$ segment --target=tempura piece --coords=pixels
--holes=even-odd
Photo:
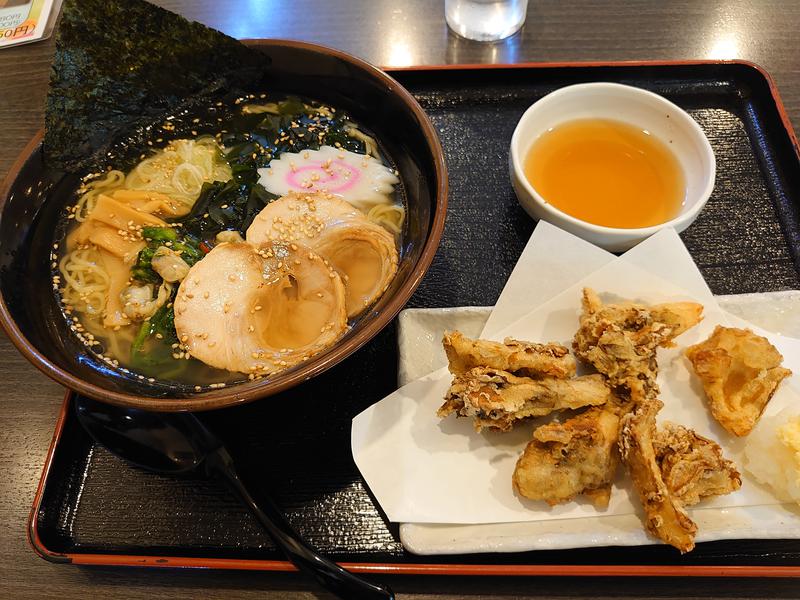
[[[793,372],[781,366],[783,357],[767,339],[754,333],[748,329],[729,328],[717,326],[708,340],[687,348],[686,353],[703,385],[713,417],[727,430],[737,436],[745,436],[752,430],[781,381]]]
[[[645,511],[645,526],[646,530],[684,553],[693,550],[697,526],[685,511],[679,498],[673,494],[663,479],[655,448],[658,438],[656,431],[656,414],[663,405],[659,399],[648,399],[638,404],[634,410],[622,417],[619,441],[619,447],[622,460],[628,469]]]
[[[457,375],[479,366],[503,370],[521,376],[567,378],[574,376],[576,369],[575,361],[566,347],[554,343],[544,344],[520,341],[508,338],[502,343],[484,340],[473,340],[456,331],[444,334],[443,345],[448,359],[450,372]]]
[[[611,488],[619,460],[617,446],[619,419],[613,410],[597,406],[561,423],[553,423],[542,426],[535,430],[533,437],[518,460],[512,479],[514,488],[520,495],[535,500],[543,500],[552,505],[569,501],[579,494],[588,495],[598,509],[608,507]]]
[[[657,374],[656,348],[670,346],[673,339],[700,321],[703,308],[700,304],[689,302],[672,303],[647,306],[630,302],[604,305],[595,291],[589,288],[583,288],[583,311],[580,317],[580,325],[572,344],[577,356],[587,361],[608,377],[612,386],[625,386],[643,398],[655,398],[659,392],[655,382]]]
[[[506,431],[510,430],[516,421],[530,417],[546,415],[558,410],[579,408],[605,404],[611,395],[602,375],[591,375],[568,380],[552,378],[536,379],[516,376],[506,371],[484,367],[476,367],[455,377],[442,405],[437,414],[443,418],[454,412],[459,416],[473,417],[475,429],[479,431],[485,427]]]
[[[704,498],[727,494],[741,488],[741,476],[733,462],[724,458],[719,444],[698,434],[692,430],[676,424],[667,422],[659,429],[653,442],[656,458],[660,466],[662,477],[671,494],[684,506],[692,506]]]

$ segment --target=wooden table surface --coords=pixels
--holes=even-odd
[[[449,33],[443,19],[443,0],[159,0],[158,4],[239,38],[271,37],[301,39],[338,47],[384,67],[421,64],[546,61],[738,58],[759,63],[774,76],[793,123],[800,125],[800,2],[759,0],[569,0],[531,0],[526,24],[520,34],[495,45],[465,41]],[[4,336],[0,335],[0,512],[0,598],[265,598],[331,598],[295,574],[104,569],[50,564],[35,556],[25,540],[25,525],[64,391],[27,363]],[[574,597],[677,598],[716,597],[721,598],[800,597],[800,582],[790,580],[485,578],[397,577],[388,579],[400,598],[570,598]],[[0,175],[4,175],[31,136],[42,126],[44,100],[53,47],[52,40],[0,51]]]

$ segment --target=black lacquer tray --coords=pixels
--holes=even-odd
[[[588,81],[616,81],[656,91],[689,111],[708,135],[717,158],[717,186],[703,213],[682,237],[714,293],[726,294],[800,289],[800,162],[795,138],[771,79],[755,65],[737,62],[538,64],[507,66],[428,67],[390,73],[416,96],[440,133],[450,173],[450,198],[446,230],[438,254],[409,306],[430,307],[494,304],[535,224],[518,205],[508,180],[508,145],[518,118],[531,103],[559,86]],[[656,546],[419,558],[406,552],[399,543],[398,526],[387,522],[354,465],[350,449],[350,418],[396,389],[396,331],[392,324],[363,349],[328,372],[288,392],[252,404],[202,415],[225,439],[253,491],[271,490],[299,531],[323,552],[357,570],[409,573],[516,574],[800,576],[800,540],[740,540],[703,543],[683,557],[670,547]],[[197,478],[175,479],[154,475],[127,465],[90,441],[75,419],[68,394],[31,515],[29,536],[36,551],[49,560],[75,563],[289,570],[255,521],[222,484]]]

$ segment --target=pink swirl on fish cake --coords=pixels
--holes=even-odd
[[[340,160],[335,160],[326,169],[323,162],[305,163],[301,166],[294,168],[286,177],[286,181],[291,188],[298,191],[322,189],[332,193],[344,192],[355,186],[360,180],[362,176],[358,169]],[[313,173],[320,175],[318,179],[312,180]]]

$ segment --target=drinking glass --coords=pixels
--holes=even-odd
[[[496,41],[507,37],[519,30],[526,18],[527,0],[445,0],[445,13],[447,25],[455,32],[466,38],[481,41]]]

